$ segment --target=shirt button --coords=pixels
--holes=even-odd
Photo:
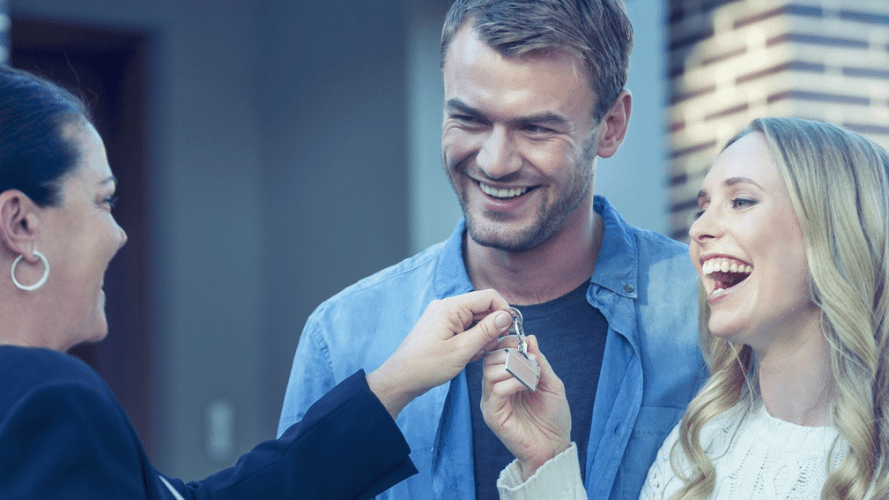
[[[630,293],[634,291],[634,289],[633,285],[627,284],[625,284],[623,288],[625,292]]]

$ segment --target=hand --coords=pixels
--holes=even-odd
[[[510,306],[495,290],[483,290],[435,301],[429,304],[420,319],[393,355],[376,370],[367,376],[367,383],[394,419],[409,402],[427,391],[452,379],[463,370],[466,364],[480,357],[485,352],[497,347],[497,337],[507,331],[511,323],[511,315],[503,310]]]
[[[537,361],[541,371],[536,389],[533,393],[505,370],[506,351],[501,349],[488,353],[484,359],[483,393],[481,407],[485,422],[518,460],[522,469],[523,480],[527,480],[545,462],[566,450],[570,445],[571,416],[563,383],[555,374],[548,362],[538,348],[536,337],[527,336],[528,355]],[[503,341],[515,344],[515,338]]]

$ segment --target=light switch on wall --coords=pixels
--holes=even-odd
[[[211,403],[207,410],[207,453],[210,459],[220,462],[226,461],[231,457],[234,446],[234,410],[232,405],[228,400],[220,399]]]

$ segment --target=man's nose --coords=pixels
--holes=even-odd
[[[493,179],[499,179],[519,170],[522,164],[521,156],[517,152],[514,139],[505,127],[494,126],[482,143],[476,157],[476,165],[489,177]]]

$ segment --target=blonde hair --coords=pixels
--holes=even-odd
[[[831,453],[846,454],[839,467],[829,473],[821,494],[822,499],[868,499],[889,497],[889,354],[887,344],[889,337],[889,289],[889,168],[888,152],[868,139],[834,125],[792,118],[756,119],[725,146],[752,132],[763,133],[781,173],[803,232],[814,303],[820,307],[822,332],[829,345],[832,383],[831,423],[845,442],[837,441]],[[738,405],[750,406],[758,400],[755,359],[751,347],[714,337],[708,331],[709,312],[705,300],[701,300],[700,342],[712,375],[689,405],[680,427],[680,437],[670,454],[673,468],[685,484],[672,500],[703,499],[713,491],[716,479],[713,464],[700,445],[700,431],[710,420]],[[679,467],[681,453],[691,466],[685,474]]]

